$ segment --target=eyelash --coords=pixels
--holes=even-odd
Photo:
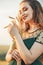
[[[24,8],[23,11],[27,11],[28,8]]]
[[[23,11],[27,11],[28,8],[23,8]],[[20,14],[23,12],[19,11]]]

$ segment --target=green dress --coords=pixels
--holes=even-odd
[[[34,43],[35,41],[40,43],[43,44],[43,32],[41,32],[35,37],[31,37],[22,41],[24,41],[24,43],[28,49],[30,49]],[[29,65],[43,65],[40,61],[39,58],[39,57],[31,64]],[[16,60],[12,60],[9,64],[10,65],[17,65],[17,64]],[[25,65],[25,64],[22,59],[21,64],[21,65]]]

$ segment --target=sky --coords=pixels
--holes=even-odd
[[[0,45],[8,45],[12,43],[12,39],[9,34],[6,28],[5,30],[4,27],[10,23],[11,19],[9,19],[9,16],[11,16],[15,18],[17,14],[17,9],[19,4],[21,0],[0,0]],[[43,0],[39,0],[42,5],[43,7]]]

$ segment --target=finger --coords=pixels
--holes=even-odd
[[[15,21],[11,21],[12,24],[15,25]]]
[[[18,50],[15,51],[11,54],[17,57],[17,59],[21,59],[19,52],[16,51]]]
[[[11,26],[11,24],[8,25],[3,28],[7,28]]]
[[[15,54],[11,56],[17,61],[20,61],[21,59]]]
[[[15,53],[19,58],[21,58],[19,53],[17,49]]]
[[[12,54],[12,58],[16,60],[17,62],[17,58],[13,55]]]
[[[17,60],[22,60],[15,55],[11,56],[16,60],[19,61]]]
[[[13,21],[9,21],[14,25],[16,25],[16,20],[15,17]]]

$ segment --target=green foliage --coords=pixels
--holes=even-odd
[[[0,45],[0,60],[5,60],[6,53],[7,53],[9,46]]]
[[[0,54],[0,60],[5,60],[6,53],[2,53],[4,54]]]

